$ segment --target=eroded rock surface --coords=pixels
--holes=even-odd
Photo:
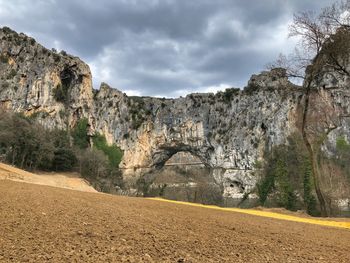
[[[201,94],[197,93],[174,99],[166,99],[147,97],[129,97],[120,91],[102,83],[99,90],[93,90],[90,68],[78,58],[63,52],[59,53],[45,48],[29,37],[4,28],[0,29],[0,77],[0,108],[23,113],[34,117],[48,128],[56,127],[60,128],[73,127],[78,119],[83,117],[88,118],[92,133],[99,132],[105,135],[109,143],[115,143],[123,149],[124,155],[121,165],[125,179],[130,182],[130,187],[144,174],[161,167],[177,152],[187,152],[198,158],[209,169],[216,183],[223,186],[224,196],[241,197],[255,187],[257,179],[253,172],[257,161],[262,160],[264,151],[275,145],[286,143],[288,136],[300,129],[301,111],[303,104],[304,94],[301,87],[296,86],[289,82],[283,69],[276,69],[252,76],[244,90],[232,89],[225,92]],[[338,115],[342,112],[349,112],[348,79],[343,78],[338,89],[326,89],[335,83],[328,73],[312,85],[320,88],[312,96],[314,110],[321,110],[324,104],[333,109],[332,114]],[[341,119],[338,128],[330,133],[324,150],[330,152],[338,135],[343,134],[350,138],[349,129],[350,125],[348,119]]]
[[[0,68],[1,75],[0,84],[0,107],[29,115],[37,116],[41,123],[49,128],[57,127],[64,128],[68,125],[73,126],[76,120],[82,117],[90,118],[93,107],[93,94],[90,68],[78,58],[68,55],[64,52],[58,53],[53,50],[49,50],[39,44],[33,39],[23,34],[19,34],[7,28],[0,29],[0,57],[1,55]],[[54,95],[56,90],[60,90],[59,94]]]

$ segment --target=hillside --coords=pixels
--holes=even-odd
[[[50,172],[52,173],[45,172],[41,172],[40,174],[28,172],[6,164],[0,162],[0,180],[9,180],[28,183],[35,184],[44,185],[63,188],[88,192],[97,192],[87,181],[82,178],[76,173],[64,173]]]
[[[7,262],[350,262],[350,256],[348,252],[350,236],[349,230],[272,219],[237,213],[220,211],[180,205],[144,199],[81,192],[39,185],[27,184],[5,180],[0,182],[0,262]]]

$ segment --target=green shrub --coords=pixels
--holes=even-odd
[[[10,28],[6,26],[5,25],[2,29],[5,34],[14,34],[17,33]]]
[[[7,64],[9,60],[8,56],[4,55],[5,54],[0,54],[0,62],[4,64]]]
[[[277,185],[278,191],[276,196],[276,200],[279,206],[284,207],[290,210],[294,210],[296,206],[296,203],[297,199],[292,185],[289,180],[289,177],[287,167],[285,160],[279,159],[276,163],[274,169]]]
[[[73,170],[74,167],[77,162],[77,159],[72,149],[68,148],[59,148],[54,151],[54,156],[52,162],[52,169],[56,171],[69,171]]]
[[[257,185],[257,192],[259,200],[260,205],[262,205],[264,206],[269,194],[272,192],[275,186],[275,178],[274,174],[270,173],[268,173],[263,178]]]
[[[244,88],[243,92],[249,95],[251,95],[259,90],[260,88],[257,84],[253,83],[250,83],[249,85]]]
[[[284,151],[276,148],[273,155],[268,161],[268,166],[266,172],[266,176],[262,180],[257,186],[259,199],[261,205],[264,205],[269,195],[273,192],[276,203],[280,206],[290,210],[294,210],[295,208],[297,199],[292,185],[289,180],[289,177],[287,168],[287,164],[284,159],[285,155],[279,155]]]
[[[303,202],[306,209],[310,214],[316,214],[316,200],[313,194],[311,167],[308,157],[307,151],[300,136],[295,134],[289,138],[289,141],[287,145],[282,145],[276,146],[269,152],[265,153],[265,164],[259,164],[259,168],[262,175],[260,180],[257,185],[257,192],[260,204],[264,205],[268,198],[279,206],[280,206],[290,210],[295,210],[298,206],[302,206],[301,202]],[[297,193],[303,194],[303,200],[297,198]]]
[[[123,154],[122,150],[117,146],[115,145],[108,145],[104,136],[99,134],[95,134],[93,138],[93,144],[95,148],[102,151],[108,157],[109,163],[112,167],[118,167],[121,161]]]
[[[336,149],[337,151],[343,153],[341,152],[346,152],[350,151],[350,144],[346,141],[344,137],[341,137],[336,140]]]
[[[3,82],[1,86],[3,87],[1,88],[5,88],[4,89],[9,87],[11,85],[7,82]]]
[[[85,118],[81,119],[80,119],[73,130],[71,134],[73,138],[74,145],[78,146],[81,149],[86,149],[89,145],[88,126],[88,120]]]
[[[61,58],[60,55],[59,55],[55,53],[53,53],[54,62],[58,63],[59,62]]]
[[[223,99],[225,103],[230,103],[234,96],[236,96],[240,91],[240,89],[238,88],[227,88],[223,93]]]
[[[138,97],[134,96],[129,98],[128,103],[129,111],[129,115],[131,115],[131,128],[136,130],[137,129],[138,129],[147,118],[148,117],[145,116],[150,115],[150,110],[146,108],[144,100],[142,97]],[[129,121],[129,117],[125,117],[125,121]]]
[[[17,75],[17,71],[15,69],[11,69],[10,73],[8,74],[7,79],[12,79]]]
[[[144,120],[142,117],[141,115],[141,117],[138,115],[132,115],[132,119],[131,128],[135,130],[137,130],[142,124]]]

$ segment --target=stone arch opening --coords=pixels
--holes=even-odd
[[[210,165],[205,161],[201,155],[194,151],[186,147],[182,148],[173,148],[163,149],[155,153],[153,157],[153,166],[150,172],[153,182],[157,184],[167,184],[167,182],[171,182],[173,184],[183,184],[195,182],[207,182],[211,176],[211,169]]]
[[[177,155],[179,152],[180,154],[187,153],[187,156],[191,156],[199,162],[202,162],[205,167],[209,168],[211,167],[209,162],[207,161],[211,158],[209,158],[209,151],[203,151],[203,149],[199,149],[186,145],[179,145],[181,146],[171,147],[160,147],[158,151],[156,151],[153,155],[153,167],[158,170],[162,168],[172,157]]]
[[[198,156],[191,154],[190,152],[180,151],[181,152],[177,152],[168,159],[164,164],[164,166],[182,166],[180,165],[186,166],[205,167],[205,165]]]
[[[161,149],[154,154],[154,163],[152,171],[144,175],[142,178],[143,183],[150,183],[146,193],[143,193],[144,196],[160,196],[164,198],[169,199],[185,201],[220,205],[222,200],[222,190],[215,180],[212,174],[212,169],[206,158],[205,153],[199,152],[192,148],[188,147],[170,147],[165,149]]]

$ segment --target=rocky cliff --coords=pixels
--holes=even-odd
[[[91,134],[98,132],[105,135],[109,143],[115,143],[123,149],[124,155],[120,167],[123,171],[124,179],[132,186],[138,178],[161,167],[174,155],[179,152],[186,152],[196,157],[210,170],[210,174],[217,184],[221,185],[225,196],[241,197],[255,186],[257,179],[253,172],[257,162],[263,159],[264,152],[276,145],[287,143],[288,136],[299,130],[305,98],[303,89],[289,82],[284,69],[276,69],[252,76],[244,90],[231,89],[213,94],[192,94],[175,99],[166,99],[146,97],[130,97],[102,82],[100,90],[93,90],[89,67],[77,57],[44,48],[33,39],[4,27],[0,31],[0,108],[23,113],[34,117],[48,128],[56,127],[61,128],[73,127],[80,118],[88,118]],[[338,118],[350,112],[349,89],[349,80],[343,78],[339,86],[327,73],[312,84],[315,88],[311,98],[312,105],[309,118],[317,122],[322,119],[323,126],[317,125],[316,129],[325,129],[324,125],[332,125],[334,118],[338,120],[336,129],[330,132],[323,149],[330,154],[336,139],[340,134],[350,139],[350,123],[348,118]],[[314,129],[315,125],[311,125],[309,130]]]
[[[211,168],[214,177],[218,183],[224,183],[225,195],[236,194],[240,195],[254,187],[256,180],[252,174],[256,162],[262,158],[264,150],[278,144],[286,143],[287,137],[296,130],[296,123],[298,104],[302,94],[296,86],[290,83],[285,75],[284,70],[278,69],[269,72],[264,72],[259,75],[253,75],[244,91],[234,89],[214,94],[190,94],[184,98],[172,99],[164,99],[144,97],[128,97],[103,83],[95,98],[95,121],[93,125],[95,130],[103,132],[110,140],[121,146],[124,151],[124,156],[121,166],[126,177],[137,179],[141,175],[163,166],[166,161],[178,152],[188,152],[200,159],[205,166]]]
[[[33,39],[23,34],[19,34],[5,27],[0,30],[0,73],[0,107],[5,109],[23,113],[27,115],[35,115],[42,124],[49,128],[55,127],[62,128],[69,126],[73,126],[77,119],[84,117],[89,117],[94,108],[93,101],[93,93],[91,77],[91,73],[89,67],[78,58],[68,55],[64,52],[58,53],[54,50],[49,50],[39,44]]]

